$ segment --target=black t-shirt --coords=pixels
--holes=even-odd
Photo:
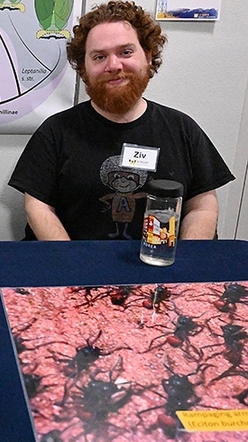
[[[38,128],[29,141],[20,158],[9,182],[12,187],[29,194],[45,203],[55,207],[57,214],[71,239],[89,239],[128,238],[139,239],[141,235],[148,179],[167,179],[181,182],[184,187],[184,202],[196,195],[219,187],[234,179],[225,163],[205,133],[190,117],[179,111],[148,101],[147,109],[141,117],[130,123],[115,123],[98,114],[87,101],[50,117]],[[157,172],[152,172],[123,168],[119,166],[120,155],[123,143],[160,148]],[[31,231],[27,228],[27,239],[34,239]]]

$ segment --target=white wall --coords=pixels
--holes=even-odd
[[[230,219],[232,222],[226,222],[224,227],[225,235],[228,237],[234,237],[238,239],[248,239],[248,225],[247,221],[248,207],[248,123],[248,80],[247,85],[239,133],[236,149],[236,154],[233,169],[234,173],[237,178],[232,184],[229,191],[225,214],[225,219]]]
[[[14,239],[18,240],[23,237],[23,229],[25,225],[25,218],[23,204],[23,195],[7,186],[7,182],[23,147],[26,143],[28,139],[28,135],[0,135],[0,153],[1,157],[0,168],[0,240],[10,240]]]
[[[244,139],[246,127],[242,119],[242,114],[246,96],[246,86],[248,75],[248,52],[247,48],[248,30],[246,19],[248,15],[248,2],[234,2],[230,0],[223,0],[220,20],[216,22],[160,22],[170,41],[164,51],[164,62],[159,73],[150,81],[145,97],[181,110],[192,116],[202,127],[206,131],[233,172],[238,174],[238,181],[243,180],[245,169],[246,143],[240,143],[240,139]],[[1,157],[0,172],[0,240],[20,239],[23,235],[23,229],[25,222],[23,208],[23,198],[18,192],[7,188],[6,183],[15,163],[21,152],[29,136],[9,135],[0,135],[0,153]],[[221,238],[233,238],[236,219],[237,206],[230,207],[227,203],[233,183],[225,186],[218,191],[220,205],[219,234]],[[136,0],[147,10],[155,12],[155,0]],[[87,11],[95,4],[96,0],[87,0],[86,5]],[[239,202],[241,188],[235,184],[236,193],[235,197]],[[81,84],[80,95],[80,100],[87,98]],[[247,231],[242,233],[248,240],[248,226]]]

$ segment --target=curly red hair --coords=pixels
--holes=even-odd
[[[73,30],[74,36],[67,45],[67,56],[70,63],[80,76],[83,76],[85,60],[85,49],[87,37],[91,29],[100,24],[121,21],[126,21],[130,23],[132,27],[136,30],[140,44],[146,54],[151,54],[150,78],[156,73],[162,62],[162,50],[164,45],[167,41],[167,36],[162,34],[161,26],[157,23],[149,13],[144,11],[141,6],[137,6],[134,1],[127,1],[117,0],[102,4],[93,7],[92,10],[80,18],[79,24],[74,26]]]

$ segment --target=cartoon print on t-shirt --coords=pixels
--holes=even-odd
[[[135,199],[144,198],[148,195],[144,192],[135,193],[133,192],[144,185],[147,179],[148,175],[147,171],[139,169],[123,168],[119,165],[120,161],[120,156],[113,156],[106,159],[102,164],[100,170],[100,176],[102,183],[114,191],[114,193],[110,193],[98,199],[106,205],[106,208],[102,210],[104,211],[112,209],[112,218],[115,223],[116,231],[107,235],[111,238],[122,236],[127,239],[132,239],[130,235],[127,233],[128,225],[132,222],[135,212],[136,203]],[[122,233],[120,233],[120,228],[122,227]]]

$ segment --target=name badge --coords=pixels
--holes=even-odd
[[[135,144],[123,143],[122,147],[120,163],[121,167],[141,169],[144,169],[148,171],[156,171],[157,167],[158,159],[160,151],[160,148],[144,146],[137,145]]]

